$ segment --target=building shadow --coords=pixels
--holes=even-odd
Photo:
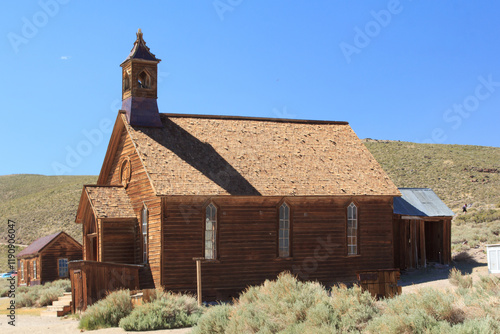
[[[432,263],[425,268],[402,271],[400,280],[398,281],[398,285],[403,286],[409,286],[413,284],[420,284],[439,280],[448,279],[450,273],[453,268],[460,270],[465,275],[472,274],[475,268],[482,267],[487,267],[487,263],[479,262],[471,258],[460,261],[454,261],[449,265],[444,265]]]
[[[251,184],[227,161],[208,143],[202,142],[184,129],[166,117],[162,117],[163,128],[141,128],[141,131],[162,146],[170,150],[184,161],[199,171],[209,179],[218,185],[232,195],[261,196],[261,193]]]

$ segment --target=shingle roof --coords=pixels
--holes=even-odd
[[[402,197],[394,197],[394,213],[397,214],[415,216],[433,217],[444,216],[454,216],[454,212],[448,208],[444,202],[436,195],[432,189],[426,188],[398,188],[402,195]]]
[[[124,188],[122,187],[96,186],[86,184],[85,189],[89,199],[96,218],[134,218],[136,217],[129,198]]]
[[[53,240],[61,234],[63,233],[62,231],[50,235],[38,238],[27,247],[21,251],[17,254],[17,257],[20,257],[35,254],[39,252],[41,250]]]
[[[150,128],[130,126],[122,113],[122,119],[141,159],[157,195],[249,195],[282,196],[343,195],[379,195],[400,196],[397,188],[346,122],[284,120],[213,116],[161,114],[163,128]]]

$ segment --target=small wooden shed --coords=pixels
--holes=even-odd
[[[41,284],[63,278],[69,278],[68,261],[82,260],[82,245],[66,233],[62,231],[57,233],[42,237],[36,240],[23,250],[17,255],[18,263],[18,286],[25,285],[29,286]]]
[[[393,223],[394,243],[394,259],[395,267],[403,270],[422,267],[426,267],[429,262],[448,264],[451,262],[451,221],[455,213],[448,208],[444,202],[436,195],[432,189],[426,188],[398,188],[403,196],[394,198],[394,219]]]

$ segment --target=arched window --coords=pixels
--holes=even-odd
[[[279,213],[279,257],[290,257],[290,242],[289,238],[290,234],[290,211],[289,207],[285,202],[280,206]]]
[[[348,255],[358,255],[358,240],[357,236],[358,230],[358,216],[356,204],[352,203],[347,207],[347,241]]]
[[[151,88],[151,79],[150,75],[145,71],[143,71],[139,74],[138,79],[138,83],[140,88]]]
[[[123,91],[126,91],[130,89],[130,78],[128,73],[126,72],[125,71],[123,78]]]
[[[142,235],[142,241],[143,257],[142,259],[144,264],[148,262],[148,210],[146,206],[144,206],[141,213],[141,219],[142,225],[141,229]]]
[[[216,259],[217,249],[216,245],[217,223],[217,210],[213,203],[210,203],[206,208],[205,231],[205,259]]]

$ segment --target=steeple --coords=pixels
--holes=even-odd
[[[127,122],[131,125],[153,127],[162,127],[157,104],[157,66],[160,61],[150,50],[143,38],[142,30],[140,28],[137,33],[137,38],[129,55],[121,65],[122,69],[122,109],[126,111]]]

